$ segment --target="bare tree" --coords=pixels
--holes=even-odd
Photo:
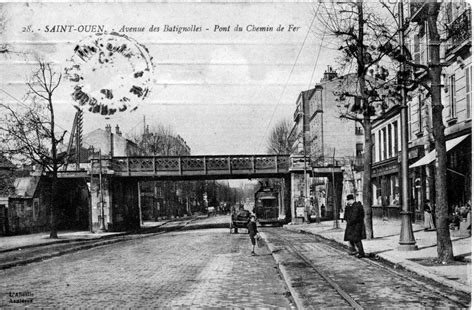
[[[53,95],[61,82],[62,74],[55,71],[48,62],[38,61],[38,70],[34,72],[30,81],[26,83],[29,90],[28,94],[31,101],[30,105],[12,105],[4,103],[0,103],[3,115],[0,125],[0,137],[3,151],[6,153],[33,164],[37,164],[50,177],[51,185],[50,218],[51,238],[57,238],[57,186],[58,170],[64,161],[64,156],[59,156],[57,148],[64,138],[66,130],[59,134],[56,132],[55,113],[53,103]]]
[[[418,91],[422,88],[427,94],[427,98],[431,98],[431,106],[432,128],[428,128],[429,134],[433,136],[435,145],[437,166],[435,174],[436,198],[435,208],[436,217],[438,261],[443,262],[453,261],[454,257],[450,235],[449,226],[449,214],[447,194],[447,161],[446,148],[443,118],[442,112],[444,107],[441,98],[441,74],[442,68],[445,64],[441,63],[440,58],[441,32],[445,32],[449,30],[446,25],[441,25],[439,22],[441,3],[437,1],[427,1],[421,5],[427,6],[423,14],[415,22],[424,29],[426,24],[426,31],[428,35],[429,56],[430,62],[426,65],[414,62],[409,50],[405,50],[405,53],[401,53],[401,49],[399,45],[395,46],[390,42],[380,48],[389,53],[390,57],[400,63],[405,63],[408,69],[404,72],[398,72],[398,88],[405,84],[408,91]],[[418,76],[427,73],[427,79],[419,79],[413,72],[418,71]],[[409,26],[408,22],[403,25],[399,25],[400,30],[404,32]],[[398,20],[398,13],[393,13],[394,21]],[[385,3],[385,8],[389,9]]]
[[[397,35],[399,31],[405,31],[408,24],[402,25],[398,23],[398,12],[383,1],[379,3],[385,10],[386,16],[390,19],[381,19],[368,10],[361,0],[354,3],[339,4],[339,9],[326,10],[332,18],[326,20],[325,27],[344,43],[339,49],[343,52],[345,65],[352,66],[354,61],[357,68],[357,88],[351,92],[356,92],[355,101],[349,106],[353,113],[347,113],[341,116],[356,120],[362,123],[365,133],[364,162],[364,205],[366,217],[367,236],[372,236],[370,183],[371,175],[370,165],[372,161],[371,154],[371,119],[378,108],[382,107],[381,111],[388,107],[386,103],[386,98],[394,98],[398,101],[398,94],[401,87],[405,87],[408,92],[423,88],[431,98],[432,126],[429,131],[433,134],[437,156],[436,183],[436,210],[438,259],[444,262],[453,260],[452,246],[448,224],[449,220],[446,185],[446,148],[442,113],[443,107],[441,100],[441,69],[443,65],[440,61],[440,33],[439,16],[441,3],[433,0],[425,3],[427,9],[422,17],[416,22],[424,26],[425,22],[429,36],[429,43],[430,63],[426,65],[415,63],[408,50],[397,41]],[[385,60],[385,55],[396,62],[392,64],[404,62],[410,69],[403,72],[398,69],[395,78],[381,83],[379,77],[387,78],[382,69],[372,86],[368,77],[372,66]],[[417,78],[413,72],[422,70],[427,73],[428,78],[424,81]],[[350,96],[350,91],[344,94]],[[405,53],[401,53],[403,47]]]
[[[287,120],[281,120],[276,124],[271,133],[268,139],[267,144],[267,152],[271,154],[291,154],[293,150],[293,142],[291,138],[289,137],[291,129],[291,123]]]
[[[170,126],[166,126],[162,124],[157,124],[149,128],[148,126],[142,135],[135,135],[131,137],[130,136],[131,140],[138,144],[145,152],[148,155],[166,156],[170,156],[189,155],[187,150],[180,138]]]
[[[437,246],[438,258],[441,262],[454,261],[453,251],[449,228],[449,215],[447,193],[447,155],[442,110],[443,112],[443,105],[441,101],[441,72],[442,66],[440,62],[440,36],[438,31],[437,22],[441,5],[436,1],[431,1],[428,3],[427,22],[429,33],[431,65],[427,68],[431,81],[430,89],[431,99],[433,135],[435,143],[437,167],[435,177],[436,189],[436,211],[437,233]]]
[[[391,81],[387,79],[389,70],[380,65],[387,57],[388,52],[380,48],[396,38],[397,32],[389,27],[386,19],[382,17],[361,0],[353,2],[341,2],[335,3],[331,6],[324,6],[325,13],[320,15],[320,20],[326,32],[341,45],[337,48],[342,54],[342,61],[343,69],[353,73],[342,76],[338,93],[340,97],[341,117],[359,122],[363,126],[365,139],[364,150],[363,202],[365,214],[365,224],[368,239],[373,238],[371,182],[372,146],[372,123],[377,110],[383,111],[388,107],[387,102]],[[349,96],[352,100],[344,100]]]

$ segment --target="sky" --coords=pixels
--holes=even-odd
[[[83,89],[92,92],[100,84],[124,93],[120,83],[122,76],[138,71],[144,60],[138,57],[136,62],[120,59],[121,55],[111,60],[116,66],[101,66],[96,70],[99,57],[93,57],[81,62],[74,50],[77,45],[94,42],[98,39],[93,29],[103,29],[108,37],[113,31],[127,36],[128,42],[146,47],[148,51],[144,58],[151,58],[152,68],[142,80],[150,90],[148,94],[139,98],[130,94],[131,105],[138,108],[134,111],[126,110],[107,117],[84,111],[84,133],[103,127],[109,123],[113,128],[118,124],[125,135],[141,134],[144,122],[152,128],[156,123],[168,126],[185,139],[193,155],[254,154],[266,153],[266,141],[274,125],[282,119],[292,120],[299,92],[313,87],[321,78],[328,65],[335,66],[336,51],[330,48],[315,29],[317,20],[313,21],[314,12],[318,5],[310,2],[228,2],[174,2],[152,3],[147,2],[127,3],[34,3],[5,3],[0,5],[0,11],[6,18],[5,28],[0,34],[0,42],[5,42],[15,53],[0,56],[0,100],[13,104],[27,103],[25,82],[35,67],[35,56],[51,61],[60,73],[75,64],[80,64],[85,80]],[[70,132],[75,112],[72,94],[76,83],[65,77],[54,97],[59,127]],[[185,32],[165,31],[165,27],[187,27],[194,31]],[[243,31],[235,31],[238,24]]]

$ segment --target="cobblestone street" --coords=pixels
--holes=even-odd
[[[451,308],[466,307],[470,301],[469,296],[456,297],[454,292],[445,292],[433,291],[429,285],[423,281],[417,280],[413,275],[401,272],[394,272],[383,266],[367,258],[361,259],[348,255],[346,251],[329,245],[321,239],[311,235],[298,233],[285,230],[272,230],[264,233],[271,248],[277,255],[276,259],[284,264],[290,275],[286,279],[289,286],[295,288],[304,308],[320,307],[353,308],[323,276],[331,281],[353,301],[365,309],[390,308]],[[300,255],[304,256],[308,261],[301,260]],[[445,296],[447,295],[454,300],[449,300]]]
[[[362,307],[369,309],[381,308],[468,307],[470,296],[445,289],[433,283],[402,270],[396,271],[369,258],[360,259],[348,255],[345,249],[317,236],[295,232],[286,229],[260,227],[267,243],[267,247],[257,248],[257,256],[250,255],[250,242],[245,228],[238,234],[230,234],[228,228],[201,229],[168,232],[144,236],[63,255],[43,261],[0,271],[2,279],[0,302],[0,307],[19,305],[37,307],[81,307],[85,308],[122,307],[126,308],[199,307],[229,308],[234,307],[260,308],[264,307],[295,308],[307,309],[332,307],[346,309]],[[210,221],[225,221],[225,218],[203,220],[204,227]]]
[[[271,254],[267,249],[258,249],[258,256],[251,256],[247,234],[229,234],[228,228],[171,233],[100,247],[55,258],[42,262],[1,271],[0,275],[2,279],[0,307],[11,306],[16,302],[27,301],[22,305],[30,305],[34,307],[80,307],[85,308],[113,306],[120,307],[144,308],[174,306],[243,307],[291,307],[289,295]]]

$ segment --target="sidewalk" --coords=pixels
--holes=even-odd
[[[463,257],[466,262],[457,262],[453,264],[445,265],[437,265],[429,262],[437,257],[436,236],[436,231],[424,231],[422,225],[417,223],[413,224],[413,230],[416,243],[418,250],[414,251],[399,251],[398,248],[401,223],[399,220],[393,220],[385,221],[374,219],[373,225],[374,235],[375,238],[371,240],[364,240],[363,243],[366,254],[380,258],[393,264],[450,287],[470,294],[472,282],[472,267],[471,260],[472,250],[471,239],[465,226],[466,223],[461,223],[461,230],[451,230],[451,236],[453,247],[454,255],[458,257]],[[338,221],[340,228],[334,228],[334,221],[324,221],[326,222],[296,225],[289,224],[285,226],[286,229],[318,235],[326,239],[333,240],[339,243],[347,245],[343,240],[345,224]]]
[[[49,238],[49,232],[22,235],[8,236],[0,237],[0,253],[7,252],[20,249],[24,249],[36,247],[69,242],[105,239],[128,234],[136,232],[110,232],[96,233],[88,231],[58,231],[58,239],[53,239]],[[170,227],[174,227],[173,222],[176,222],[176,225],[180,225],[179,222],[183,220],[187,220],[187,224],[191,229],[195,226],[200,227],[217,223],[219,225],[227,227],[229,220],[229,216],[222,215],[215,217],[208,217],[205,215],[199,215],[173,219],[154,221],[145,221],[141,226],[139,232],[144,232],[152,230],[165,224],[169,224]],[[193,220],[199,220],[199,223],[193,223]]]
[[[32,234],[9,236],[0,237],[0,253],[19,249],[23,249],[40,246],[77,241],[82,241],[104,239],[127,234],[127,232],[111,232],[95,233],[88,231],[58,231],[58,239],[53,239],[49,238],[49,232],[45,232]],[[161,226],[169,221],[159,221],[157,222],[145,222],[141,228],[142,230],[149,229]]]

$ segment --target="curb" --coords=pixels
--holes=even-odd
[[[12,262],[5,263],[0,265],[0,270],[4,270],[18,266],[25,265],[32,263],[64,255],[65,254],[76,252],[78,251],[92,248],[124,241],[123,239],[117,239],[111,240],[90,244],[85,244],[74,247],[69,249],[61,250],[52,253],[44,254],[29,258]]]
[[[411,261],[394,262],[391,258],[386,255],[382,253],[378,254],[367,253],[377,259],[396,268],[401,268],[405,270],[409,271],[418,275],[436,282],[453,289],[464,293],[471,294],[471,288],[467,285],[451,280],[445,278],[432,273],[426,270],[418,264],[410,262]],[[322,235],[301,229],[284,227],[285,229],[301,233],[308,234],[316,235],[321,238],[330,241],[338,243],[338,244],[346,247],[346,245],[334,239],[326,237]]]
[[[453,289],[456,291],[460,291],[467,294],[471,295],[471,288],[468,286],[453,280],[450,280],[432,273],[424,269],[422,265],[420,268],[419,264],[413,263],[409,261],[405,261],[397,263],[392,261],[383,254],[376,254],[375,257],[380,260],[391,265],[395,268],[400,268],[409,271],[418,275],[436,282]]]
[[[77,238],[60,240],[49,242],[45,242],[36,244],[21,246],[15,248],[11,248],[3,250],[0,250],[0,254],[19,250],[34,248],[45,246],[48,246],[58,244],[64,244],[76,242],[84,242],[82,243],[92,242],[96,240],[103,240],[126,235],[132,233],[130,232],[125,232],[123,233],[119,233],[111,235],[106,235],[94,238]]]
[[[10,249],[2,252],[9,252],[21,249],[41,247],[42,246],[48,246],[58,244],[64,244],[71,243],[75,241],[81,241],[77,245],[67,249],[55,251],[56,252],[42,254],[29,258],[0,264],[0,270],[3,270],[44,260],[83,250],[116,243],[124,241],[131,240],[126,238],[126,236],[134,234],[139,234],[138,239],[173,231],[181,230],[181,231],[201,229],[218,228],[228,228],[228,224],[223,223],[209,224],[205,224],[201,225],[197,224],[186,226],[194,220],[193,219],[185,223],[185,226],[176,226],[165,229],[161,227],[167,223],[158,226],[150,227],[141,230],[121,233],[112,235],[107,235],[102,237],[91,239],[74,239],[55,242],[45,243]]]
[[[261,234],[275,261],[289,291],[296,305],[296,309],[305,309],[303,300],[298,292],[291,284],[291,280],[290,273],[285,265],[281,263],[282,259],[278,253],[278,249],[275,248],[272,244],[268,242],[264,233]]]
[[[15,248],[11,248],[3,250],[0,250],[0,254],[3,253],[15,251],[22,249],[26,249],[39,247],[53,245],[57,244],[70,243],[78,241],[81,241],[85,243],[100,240],[104,240],[116,237],[124,236],[132,234],[140,234],[153,233],[153,230],[159,228],[171,221],[164,222],[163,224],[151,227],[146,227],[130,231],[123,232],[119,232],[112,234],[100,236],[100,235],[94,238],[80,238],[82,237],[67,239],[56,239],[56,241],[49,242],[45,242],[36,244],[21,246]]]

